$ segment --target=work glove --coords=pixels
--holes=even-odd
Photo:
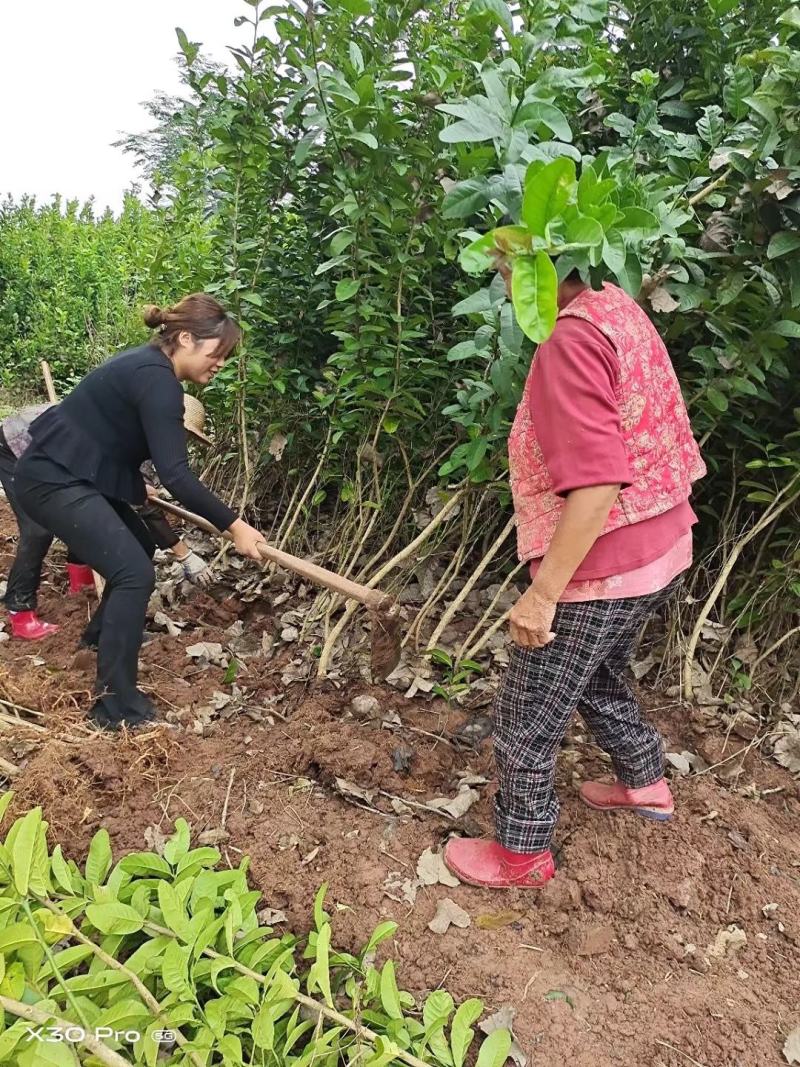
[[[213,575],[205,560],[192,550],[188,555],[181,560],[182,567],[185,578],[191,582],[205,587],[209,585],[213,582]]]

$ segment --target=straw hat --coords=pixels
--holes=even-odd
[[[184,426],[188,433],[198,440],[208,445],[213,445],[211,439],[204,433],[205,417],[205,411],[201,402],[190,394],[184,394]]]

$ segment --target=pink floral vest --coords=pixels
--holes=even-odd
[[[618,287],[606,283],[602,291],[583,290],[559,315],[586,319],[604,334],[616,350],[620,371],[616,389],[624,441],[635,482],[622,490],[608,517],[602,534],[660,515],[689,498],[692,483],[704,475],[706,469],[691,431],[687,410],[666,347],[643,309]],[[531,414],[530,394],[533,376],[529,374],[508,441],[511,483],[517,526],[518,557],[522,562],[543,556],[551,541],[565,501],[556,495],[540,448]]]

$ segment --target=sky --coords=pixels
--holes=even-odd
[[[122,134],[147,129],[151,121],[140,105],[160,90],[176,94],[181,87],[174,58],[178,50],[174,27],[182,27],[191,41],[202,41],[206,53],[225,62],[228,44],[242,44],[247,27],[233,28],[234,17],[250,10],[241,0],[43,0],[26,5],[16,0],[0,0],[0,200],[7,192],[17,197],[27,192],[46,202],[56,193],[83,201],[93,196],[98,209],[119,210],[124,190],[137,179],[132,159],[110,145]]]

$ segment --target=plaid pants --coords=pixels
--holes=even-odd
[[[494,725],[494,747],[499,783],[495,804],[497,838],[507,849],[527,853],[548,849],[558,817],[560,807],[554,789],[556,758],[573,712],[577,707],[598,744],[610,755],[618,779],[629,788],[640,788],[657,782],[664,774],[663,742],[657,730],[642,720],[639,706],[625,677],[643,623],[672,596],[681,582],[680,576],[659,592],[641,597],[559,604],[553,628],[558,637],[542,649],[513,648],[509,667],[497,698]]]

